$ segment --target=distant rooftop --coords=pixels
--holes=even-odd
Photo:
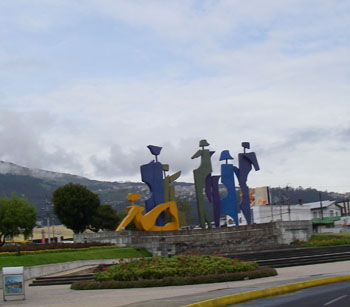
[[[303,204],[303,206],[307,206],[311,209],[321,208],[319,207],[321,207],[320,202],[321,201],[316,201],[318,202],[307,203]],[[322,207],[327,207],[335,203],[336,203],[336,201],[326,200],[322,200]]]

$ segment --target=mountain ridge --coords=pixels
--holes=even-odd
[[[101,203],[111,204],[116,211],[124,210],[128,206],[127,197],[127,193],[139,193],[141,196],[141,203],[149,197],[149,188],[145,183],[139,182],[115,182],[93,180],[80,176],[67,173],[61,173],[24,167],[11,162],[0,161],[0,196],[10,197],[12,193],[27,198],[30,204],[35,206],[39,220],[43,220],[46,214],[44,208],[46,202],[51,200],[54,190],[70,182],[82,184],[99,196]],[[300,198],[304,203],[318,201],[320,191],[312,188],[287,188],[274,187],[270,188],[273,204],[287,204],[286,199],[291,204],[297,204]],[[176,182],[175,184],[176,196],[187,199],[193,208],[193,214],[197,213],[196,205],[194,183]],[[340,201],[350,197],[350,193],[345,194],[330,192],[322,192],[322,199],[336,200]],[[219,192],[225,193],[225,189],[222,187]],[[210,203],[207,207],[210,208]]]

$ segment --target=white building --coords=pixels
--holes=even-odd
[[[306,220],[321,219],[322,215],[321,210],[323,213],[323,218],[336,217],[341,217],[342,213],[342,208],[335,201],[325,200],[322,203],[322,210],[320,202],[306,203],[302,205],[292,205],[288,206],[268,205],[255,206],[251,207],[252,217],[252,222],[257,224],[262,223],[267,223],[275,221],[295,221]],[[228,227],[235,226],[234,220],[230,216],[226,216],[226,223]],[[239,213],[239,221],[240,225],[247,225],[246,221],[242,213]]]
[[[336,201],[335,201],[326,200],[322,201],[322,206],[321,208],[321,203],[320,201],[316,202],[303,204],[302,206],[310,208],[312,213],[312,218],[314,219],[318,219],[330,217],[335,217],[339,216],[339,218],[342,214],[342,208],[336,202]]]
[[[252,223],[260,224],[261,223],[267,223],[277,221],[293,221],[308,220],[312,220],[313,216],[309,207],[305,207],[302,205],[293,205],[288,208],[288,206],[264,205],[259,206],[255,206],[251,208],[252,216]],[[239,213],[239,221],[240,225],[247,225],[246,221],[242,213]],[[231,217],[227,216],[227,227],[235,226],[235,223]]]

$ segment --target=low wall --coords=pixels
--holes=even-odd
[[[27,280],[39,277],[53,274],[70,270],[75,269],[81,267],[94,265],[105,264],[109,264],[118,263],[120,259],[104,259],[102,260],[85,260],[68,262],[36,266],[24,267],[24,279]],[[0,290],[2,287],[2,272],[0,269]]]
[[[228,255],[232,253],[278,248],[290,244],[294,239],[303,240],[308,240],[312,234],[312,226],[311,221],[282,221],[226,228],[179,230],[179,231],[154,232],[136,231],[106,232],[74,235],[74,242],[98,242],[113,243],[122,246],[140,246],[144,247],[154,255],[172,255],[187,252],[197,252],[203,254],[215,254]]]

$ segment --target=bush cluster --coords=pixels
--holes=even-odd
[[[97,281],[113,280],[126,281],[152,279],[161,279],[171,277],[182,277],[206,275],[214,274],[214,275],[238,272],[250,271],[258,268],[257,264],[253,262],[244,262],[237,260],[222,257],[218,257],[203,255],[204,256],[188,255],[179,255],[171,258],[163,257],[144,258],[118,264],[111,267],[103,272],[95,273],[94,279]]]
[[[258,269],[250,271],[239,272],[219,274],[213,274],[198,276],[189,276],[183,277],[179,276],[173,277],[166,277],[162,279],[135,280],[129,281],[106,280],[101,282],[95,281],[79,281],[72,284],[70,289],[79,290],[110,289],[133,288],[150,287],[173,286],[208,283],[225,282],[259,278],[278,275],[275,269],[267,267],[263,267]]]

